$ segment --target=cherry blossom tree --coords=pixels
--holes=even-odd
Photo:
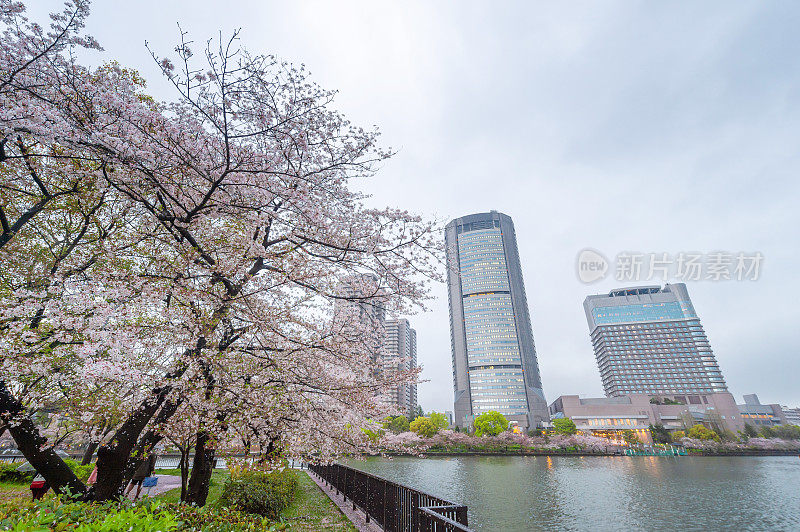
[[[91,142],[87,124],[95,124],[93,97],[109,88],[87,82],[86,70],[76,66],[67,52],[72,47],[98,48],[93,39],[79,35],[88,9],[84,2],[69,3],[63,12],[53,15],[49,30],[26,20],[21,2],[0,1],[0,19],[4,27],[0,55],[0,247],[2,277],[0,318],[3,377],[0,387],[0,413],[22,452],[41,472],[46,470],[55,489],[65,486],[76,492],[84,487],[56,455],[36,429],[26,407],[41,407],[59,381],[67,386],[75,368],[60,348],[85,342],[105,316],[101,297],[88,297],[92,290],[80,289],[76,281],[89,267],[105,267],[99,259],[114,227],[107,222],[120,212],[107,211],[104,223],[96,214],[111,205],[97,179],[98,160],[86,149]]]
[[[184,34],[173,59],[154,57],[176,89],[176,101],[160,104],[144,94],[137,74],[114,65],[91,71],[76,64],[70,46],[99,47],[92,39],[79,34],[89,10],[84,2],[69,3],[47,32],[24,19],[22,4],[1,0],[5,30],[0,59],[2,112],[0,116],[3,228],[0,260],[18,272],[3,284],[1,324],[9,330],[3,350],[2,416],[23,452],[56,488],[84,489],[44,443],[26,412],[24,395],[60,383],[138,383],[128,398],[130,413],[98,451],[98,480],[92,498],[118,497],[126,479],[163,436],[165,426],[183,406],[198,414],[193,473],[187,499],[203,504],[215,449],[232,445],[232,435],[246,433],[261,452],[325,457],[372,445],[371,431],[389,411],[377,398],[385,389],[417,378],[413,371],[386,376],[377,371],[371,334],[353,313],[331,313],[331,300],[346,299],[405,312],[424,303],[440,262],[437,226],[402,210],[365,208],[364,197],[351,188],[352,178],[370,176],[391,153],[377,148],[377,132],[357,128],[331,108],[335,94],[311,83],[305,70],[266,56],[253,56],[238,47],[236,37],[205,46],[198,66]],[[36,283],[23,283],[26,257],[40,274]],[[345,280],[360,285],[355,295],[341,295],[336,288]],[[30,253],[58,242],[62,252]],[[49,241],[40,228],[53,226]]]

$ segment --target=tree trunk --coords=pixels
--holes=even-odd
[[[180,447],[181,457],[180,461],[181,481],[181,502],[186,502],[188,491],[189,463],[189,455],[190,447],[188,443],[185,447]]]
[[[118,499],[122,494],[127,479],[126,472],[129,467],[130,457],[140,435],[151,418],[155,415],[170,389],[166,387],[159,390],[141,403],[134,412],[121,426],[107,444],[101,445],[97,452],[97,463],[98,473],[93,496],[94,500],[102,501],[114,499]]]
[[[187,497],[186,502],[201,507],[205,505],[209,490],[215,452],[214,448],[206,448],[209,441],[209,435],[207,431],[202,431],[197,434],[194,457],[191,475],[189,482]]]
[[[155,430],[158,427],[169,420],[175,413],[182,402],[183,401],[179,399],[175,401],[166,400],[154,419],[150,429],[139,439],[129,458],[125,468],[122,483],[123,487],[130,481],[137,468],[142,462],[144,457],[148,455],[163,438],[163,435]]]
[[[252,446],[251,440],[249,437],[244,440],[244,454],[247,460],[248,457],[249,458],[251,452]]]
[[[52,446],[46,446],[47,439],[42,436],[31,418],[26,414],[24,406],[9,391],[4,381],[0,381],[0,412],[5,423],[18,448],[38,473],[42,475],[50,486],[58,493],[63,493],[66,489],[74,496],[85,496],[86,487],[60,457],[56,453]]]
[[[93,456],[99,445],[99,441],[89,441],[81,461],[81,465],[85,465],[90,464]]]
[[[130,460],[132,451],[141,433],[162,405],[172,388],[168,385],[158,388],[154,388],[151,396],[144,400],[120,427],[110,439],[108,444],[101,445],[97,452],[98,457],[97,462],[98,473],[93,492],[93,499],[100,501],[119,498],[141,459],[141,452],[134,460]],[[180,377],[186,370],[186,365],[181,365],[165,376],[166,381]],[[177,405],[172,409],[166,409],[163,420],[160,415],[157,421],[165,422],[177,409]],[[204,346],[205,339],[201,338],[198,342],[198,350]]]

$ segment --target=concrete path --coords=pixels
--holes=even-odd
[[[181,477],[176,475],[167,475],[160,474],[156,475],[158,478],[158,482],[156,486],[152,488],[142,488],[140,499],[147,495],[152,497],[173,489],[181,487]],[[136,491],[135,486],[129,495],[129,499],[135,495]]]
[[[359,509],[353,510],[353,506],[350,501],[344,502],[344,495],[336,495],[336,490],[327,486],[320,478],[310,471],[306,471],[310,477],[330,499],[344,514],[353,524],[359,532],[382,532],[382,528],[376,524],[372,519],[368,525],[365,518],[365,513]]]

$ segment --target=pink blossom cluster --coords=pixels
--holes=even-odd
[[[522,434],[506,431],[496,436],[472,436],[466,433],[443,430],[430,438],[422,438],[412,433],[404,433],[396,436],[390,433],[385,434],[380,442],[388,447],[396,448],[396,443],[401,440],[403,448],[414,448],[418,451],[439,448],[477,449],[496,448],[501,450],[513,445],[517,445],[524,449],[549,449],[553,450],[573,447],[592,452],[609,452],[616,447],[614,443],[604,438],[582,435],[542,437],[533,437]]]
[[[393,387],[417,381],[418,370],[384,371],[375,360],[382,333],[359,318],[365,306],[405,314],[425,307],[432,283],[440,278],[441,251],[438,225],[401,209],[367,207],[354,179],[373,176],[379,164],[393,153],[378,146],[378,131],[356,127],[332,107],[335,93],[313,84],[304,68],[239,48],[236,34],[193,55],[183,33],[173,58],[151,54],[175,92],[174,100],[161,102],[148,95],[138,73],[114,62],[95,69],[79,64],[71,47],[101,48],[83,32],[89,2],[76,0],[54,15],[49,30],[27,19],[23,3],[0,0],[0,221],[0,366],[8,400],[25,408],[0,408],[10,424],[34,409],[60,407],[59,431],[77,431],[120,447],[117,429],[136,415],[138,436],[150,430],[178,442],[205,433],[218,452],[280,449],[288,456],[332,457],[339,453],[377,449],[379,420],[395,412],[380,399]]]
[[[703,440],[684,437],[679,442],[688,449],[694,449],[710,451],[736,451],[759,450],[789,451],[796,450],[800,451],[800,441],[794,440],[784,440],[777,438],[762,438],[760,437],[750,438],[745,442],[718,442],[711,440]]]

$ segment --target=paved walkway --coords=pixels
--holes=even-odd
[[[344,502],[344,495],[336,495],[336,490],[327,486],[320,478],[310,471],[306,471],[310,477],[329,498],[344,514],[353,524],[359,532],[382,532],[382,528],[372,520],[368,523],[366,523],[364,512],[359,509],[353,510],[353,506],[350,501]]]
[[[159,474],[155,477],[158,477],[158,482],[156,486],[152,488],[142,488],[140,499],[149,494],[150,497],[152,497],[173,489],[181,487],[181,477],[176,475],[165,475]],[[136,491],[135,486],[129,495],[129,499],[135,495]]]

